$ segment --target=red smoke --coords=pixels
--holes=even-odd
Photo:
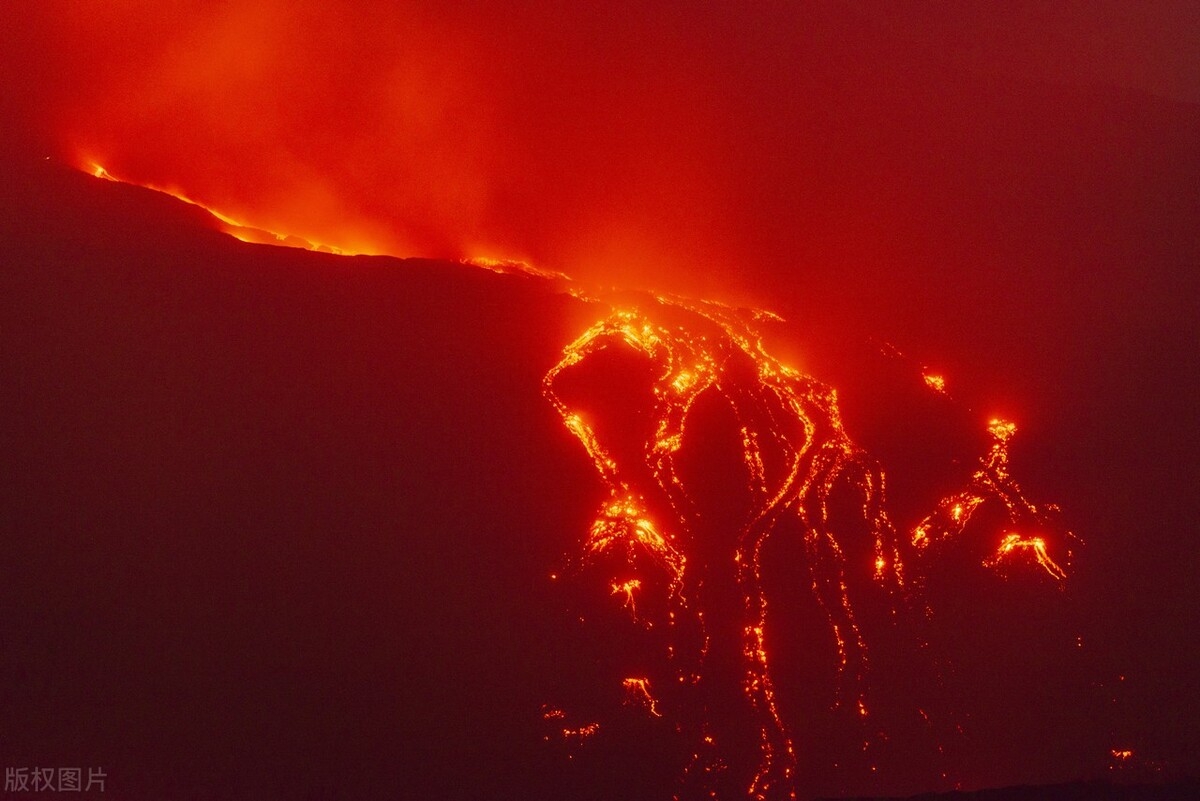
[[[84,0],[23,5],[6,52],[9,104],[32,124],[8,131],[79,165],[94,159],[122,178],[176,190],[247,224],[353,250],[420,256],[517,258],[593,283],[646,287],[773,308],[821,337],[879,336],[911,353],[939,358],[939,368],[991,400],[986,412],[1028,421],[1032,407],[1096,339],[1087,321],[1115,315],[1128,324],[1180,314],[1173,279],[1147,283],[1143,271],[1176,271],[1175,263],[1146,264],[1148,245],[1168,260],[1189,248],[1199,114],[1179,101],[1200,98],[1200,73],[1187,45],[1200,20],[1188,3],[1132,14],[1120,3],[1100,3],[1095,12],[1047,10],[1035,2],[1004,16],[976,7],[932,13],[915,8],[865,11],[827,3],[742,8],[629,3],[551,10],[499,3],[175,2]]]
[[[27,97],[68,159],[98,161],[128,180],[169,186],[248,223],[354,249],[427,256],[503,255],[595,268],[608,259],[639,267],[669,258],[678,263],[714,253],[721,241],[712,230],[714,167],[719,157],[713,140],[705,56],[684,39],[683,18],[627,18],[611,12],[553,14],[492,8],[428,9],[275,2],[224,4],[68,3],[36,20],[39,44],[55,54],[55,65],[36,81],[43,88]],[[629,280],[633,270],[619,268],[605,279]]]
[[[981,9],[935,17],[919,10],[862,12],[819,4],[749,10],[632,3],[553,10],[490,2],[443,3],[293,2],[220,3],[87,0],[30,4],[13,51],[15,91],[68,159],[95,159],[127,179],[169,186],[251,224],[349,248],[407,255],[517,257],[604,283],[651,285],[763,302],[791,292],[806,299],[833,281],[838,295],[892,291],[875,278],[910,265],[921,284],[932,243],[973,222],[987,161],[1010,142],[994,123],[1037,112],[1006,96],[1012,83],[1047,77],[1087,82],[1123,78],[1143,86],[1187,93],[1197,84],[1170,48],[1190,15],[1182,10],[1109,24],[1100,16],[1030,10],[1002,20]],[[1069,120],[1041,120],[1053,158],[1070,145]],[[1132,46],[1134,39],[1160,47],[1160,59]]]

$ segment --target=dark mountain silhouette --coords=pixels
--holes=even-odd
[[[540,401],[540,375],[570,331],[570,301],[533,283],[452,264],[329,256],[299,250],[244,245],[211,229],[204,213],[142,189],[100,182],[62,168],[35,163],[10,174],[3,218],[4,424],[3,734],[0,750],[8,766],[106,766],[109,791],[130,798],[472,797],[493,786],[501,797],[530,797],[541,780],[538,677],[546,666],[546,577],[590,510],[586,473],[554,414]]]
[[[542,376],[596,311],[545,282],[435,260],[347,257],[240,243],[217,231],[204,211],[139,188],[102,182],[50,162],[9,158],[0,195],[3,447],[0,702],[0,753],[6,766],[104,766],[110,791],[129,798],[661,798],[673,785],[671,734],[643,720],[618,719],[611,734],[575,754],[545,743],[541,706],[556,697],[597,705],[605,699],[589,682],[617,657],[636,656],[636,646],[574,625],[573,611],[598,602],[548,581],[590,525],[601,491],[580,449],[540,394]],[[1123,733],[1097,705],[1112,702],[1115,669],[1083,673],[1063,645],[1071,598],[1002,584],[984,590],[950,573],[933,589],[961,602],[945,617],[937,647],[964,646],[939,702],[976,709],[951,756],[968,784],[1062,780],[1097,772]],[[860,341],[822,339],[810,363],[842,390],[850,430],[896,474],[893,494],[903,520],[919,513],[978,452],[974,413],[927,396],[909,365],[880,355]],[[1089,409],[1101,415],[1049,434],[1028,453],[1046,457],[1048,442],[1127,425],[1126,448],[1151,448],[1156,470],[1189,469],[1194,421],[1150,419],[1175,368],[1194,378],[1173,338],[1192,324],[1184,319],[1171,329],[1171,355],[1144,367],[1157,400],[1132,392]],[[1113,514],[1126,523],[1186,528],[1187,500],[1175,502],[1161,519],[1131,499],[1105,509],[1127,480],[1145,481],[1146,456],[1116,453],[1104,487],[1061,482],[1077,529]],[[1164,791],[1077,784],[1069,789],[991,791],[959,797],[1175,797]],[[786,692],[799,709],[823,669],[803,662],[814,633],[800,626],[790,656],[798,678]],[[820,759],[837,760],[845,733],[810,720],[801,741]],[[906,765],[898,749],[888,782],[862,791],[925,787],[926,764]],[[1195,696],[1144,685],[1122,703],[1160,711],[1170,696],[1186,711]],[[1183,736],[1183,711],[1165,723],[1124,727]],[[920,688],[918,678],[896,676],[889,689],[901,695]],[[810,788],[836,788],[844,775],[816,776]],[[1062,462],[1032,470],[1042,488]],[[782,589],[796,583],[785,566],[771,580]],[[804,340],[802,322],[775,334]],[[1155,451],[1172,430],[1184,440]],[[1084,602],[1104,597],[1084,581]],[[1109,604],[1139,603],[1122,593]]]

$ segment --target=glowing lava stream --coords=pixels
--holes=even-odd
[[[95,161],[85,160],[76,168],[97,178],[111,182],[137,186],[167,195],[190,205],[203,209],[219,222],[223,231],[238,240],[250,244],[262,244],[289,247],[341,255],[391,255],[369,246],[338,246],[316,242],[310,238],[294,234],[277,232],[240,221],[180,192],[151,184],[143,184],[119,178]],[[560,273],[540,269],[518,260],[477,257],[462,261],[467,264],[503,274],[524,274],[551,280],[569,282],[568,277]]]
[[[910,572],[905,557],[920,557],[932,542],[944,542],[963,532],[977,507],[993,499],[1006,511],[1009,528],[984,566],[1001,568],[1021,557],[1030,557],[1057,581],[1065,579],[1066,571],[1050,558],[1043,538],[1014,532],[1015,527],[1049,528],[1049,516],[1026,499],[1008,472],[1008,447],[1016,426],[1000,419],[989,423],[992,444],[964,489],[942,500],[905,540],[899,537],[887,513],[883,470],[849,437],[841,422],[835,390],[779,362],[766,352],[754,326],[765,313],[732,309],[719,304],[655,297],[641,309],[618,308],[566,347],[562,358],[544,377],[544,393],[588,454],[608,494],[583,545],[584,564],[616,558],[634,572],[647,561],[663,574],[670,603],[663,625],[678,628],[688,615],[703,632],[707,609],[689,560],[702,519],[680,469],[679,456],[688,438],[690,415],[706,392],[722,400],[736,419],[750,510],[741,524],[727,533],[727,557],[734,567],[742,604],[743,693],[759,719],[759,762],[744,792],[753,799],[796,798],[797,752],[779,706],[768,648],[770,624],[762,579],[763,546],[779,528],[799,524],[814,595],[833,633],[842,683],[838,703],[866,718],[871,711],[864,691],[868,648],[849,599],[843,521],[834,522],[834,495],[849,491],[854,497],[860,524],[872,540],[874,580],[886,590],[895,608],[921,591],[922,570]],[[566,402],[557,388],[565,374],[608,348],[628,348],[653,366],[653,434],[641,446],[641,464],[620,464],[583,413]],[[715,797],[707,776],[727,768],[719,735],[703,724],[690,733],[696,746],[676,797]],[[698,653],[681,657],[674,643],[668,646],[679,686],[699,685],[710,649],[722,647],[704,631]],[[646,589],[645,576],[612,578],[612,593],[637,621],[634,592]],[[666,497],[672,519],[655,521],[649,509],[649,496]],[[941,379],[926,382],[933,391],[945,392]],[[663,714],[662,704],[651,704],[652,714]],[[649,471],[650,487],[637,479]]]
[[[246,224],[193,199],[182,193],[149,184],[141,184],[124,180],[115,176],[104,167],[96,162],[88,162],[88,167],[84,170],[97,178],[113,182],[138,186],[171,196],[185,203],[201,208],[221,223],[224,232],[241,241],[254,244],[268,244],[299,248],[342,255],[371,255],[367,250],[349,250],[317,243],[294,235],[283,234]]]
[[[793,792],[796,753],[779,712],[765,641],[767,603],[760,586],[763,544],[783,514],[802,520],[809,559],[828,570],[813,570],[813,587],[833,627],[842,666],[860,670],[865,650],[846,592],[840,549],[828,526],[827,501],[838,479],[851,476],[863,490],[863,514],[872,521],[879,579],[902,584],[894,533],[883,508],[883,476],[851,442],[839,420],[834,392],[766,355],[754,330],[744,326],[735,311],[709,303],[689,307],[718,337],[694,336],[683,326],[664,327],[638,311],[620,310],[594,325],[566,349],[563,359],[544,377],[545,393],[587,451],[610,493],[585,543],[586,556],[593,557],[618,549],[632,565],[644,553],[666,571],[672,606],[671,621],[685,611],[688,535],[698,513],[677,468],[676,457],[686,436],[689,413],[702,393],[712,390],[724,398],[738,419],[743,458],[754,502],[749,519],[731,538],[733,560],[744,606],[742,653],[745,661],[744,692],[761,717],[761,763],[747,791],[756,799]],[[658,487],[667,497],[676,514],[675,531],[664,535],[646,514],[643,493],[633,486],[583,417],[568,406],[554,390],[560,374],[600,350],[616,345],[625,345],[648,357],[659,373],[653,388],[655,431],[643,454]],[[689,775],[714,770],[719,759],[697,750]],[[738,357],[753,362],[752,379],[725,370]],[[792,438],[787,420],[800,423],[800,438]],[[704,734],[705,752],[714,751],[712,735]],[[773,464],[775,454],[783,457],[782,465]]]
[[[623,572],[607,579],[612,598],[638,623],[668,632],[700,631],[699,638],[668,637],[668,660],[675,672],[670,682],[684,689],[674,702],[655,696],[649,676],[622,679],[625,703],[652,716],[678,720],[675,730],[692,739],[694,747],[676,796],[715,798],[714,777],[728,766],[721,734],[685,711],[687,689],[700,686],[710,652],[727,644],[713,641],[706,627],[706,600],[689,553],[710,543],[697,541],[702,517],[681,470],[680,454],[689,440],[692,412],[704,395],[719,398],[735,418],[748,505],[744,519],[717,544],[740,592],[742,695],[758,722],[757,760],[743,793],[754,799],[796,798],[798,756],[777,696],[769,649],[773,635],[762,578],[764,547],[773,534],[790,526],[800,530],[812,594],[826,618],[836,646],[840,684],[837,703],[865,720],[871,712],[866,693],[867,649],[847,587],[846,528],[867,532],[872,556],[868,571],[898,609],[922,591],[922,559],[963,533],[976,510],[987,501],[997,501],[1007,520],[984,567],[1002,569],[1020,561],[1038,566],[1057,583],[1066,579],[1066,570],[1051,558],[1040,532],[1054,528],[1055,507],[1040,508],[1026,499],[1008,471],[1008,449],[1016,426],[1000,419],[988,423],[991,444],[963,489],[946,497],[903,538],[888,517],[883,469],[845,432],[834,390],[774,358],[765,350],[757,327],[773,313],[651,294],[637,304],[615,302],[558,274],[513,261],[481,258],[465,262],[494,272],[526,274],[558,283],[562,290],[612,310],[568,345],[543,378],[543,394],[589,456],[607,495],[583,543],[582,564],[619,563]],[[566,374],[608,348],[626,348],[646,359],[653,368],[652,434],[641,444],[637,464],[621,463],[598,434],[596,424],[565,400],[558,386]],[[543,715],[567,741],[582,742],[602,729],[599,722],[563,727],[564,711],[544,706]],[[667,605],[648,614],[638,605],[638,594],[652,590],[655,575],[663,577]],[[259,231],[201,205],[224,224],[229,234],[251,242]],[[847,527],[834,510],[849,491],[859,525]],[[262,243],[335,250],[271,232]],[[929,390],[946,394],[942,376],[923,375]],[[95,163],[89,171],[98,178],[119,181]],[[651,497],[667,500],[651,513]],[[167,191],[172,197],[201,206],[183,195]]]

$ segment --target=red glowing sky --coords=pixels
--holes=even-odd
[[[1195,551],[1178,533],[1193,522],[1197,437],[1194,409],[1200,143],[1200,12],[1189,2],[1131,3],[969,5],[778,3],[704,8],[635,3],[551,10],[497,3],[199,2],[49,0],[12,9],[1,64],[9,144],[77,164],[93,160],[131,181],[170,187],[251,224],[353,249],[437,257],[518,257],[590,282],[660,288],[777,308],[806,332],[879,337],[929,361],[993,412],[1027,423],[1041,478],[1073,477],[1059,499],[1095,524],[1081,532],[1099,554],[1090,580],[1117,606],[1135,598],[1115,635],[1112,661],[1172,688],[1190,663],[1176,641],[1197,621],[1188,571]],[[1181,707],[1162,692],[1152,702],[1183,721],[1194,686]]]
[[[1000,13],[981,4],[933,12],[917,4],[858,7],[837,3],[695,8],[656,3],[549,10],[505,3],[26,3],[4,56],[12,107],[31,123],[7,133],[74,164],[96,160],[124,179],[172,188],[250,224],[342,247],[401,255],[514,257],[594,283],[657,288],[774,308],[836,338],[864,330],[923,357],[990,400],[988,412],[1027,420],[1079,363],[1073,354],[1120,329],[1185,316],[1195,188],[1200,68],[1190,46],[1200,35],[1200,17],[1189,3],[1103,3],[1067,8],[1020,2]]]
[[[15,48],[6,48],[19,105],[39,121],[41,139],[70,160],[94,158],[126,178],[170,186],[259,225],[349,247],[404,255],[521,257],[591,280],[666,286],[764,300],[762,282],[782,259],[815,278],[853,266],[866,270],[927,254],[902,253],[972,216],[983,167],[964,155],[1006,147],[1008,134],[988,126],[1046,110],[1045,100],[1019,97],[1045,82],[1127,87],[1190,102],[1200,99],[1200,68],[1189,47],[1200,34],[1200,19],[1191,3],[1167,3],[1134,12],[1118,1],[1067,9],[1022,2],[1002,13],[983,5],[934,12],[915,4],[851,8],[838,3],[778,4],[754,10],[631,3],[556,11],[502,3],[150,2],[41,2],[19,10]],[[1069,111],[1014,133],[1046,135],[1055,161],[1077,122]]]

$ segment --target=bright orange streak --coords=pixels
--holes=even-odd
[[[1051,559],[1047,552],[1044,539],[1040,537],[1024,538],[1014,532],[1005,536],[995,555],[984,562],[987,567],[999,567],[1003,560],[1015,553],[1029,552],[1033,554],[1038,564],[1043,567],[1050,576],[1057,580],[1063,580],[1067,577],[1065,571]]]
[[[627,695],[625,703],[638,705],[644,707],[648,713],[656,717],[663,717],[658,710],[657,703],[649,688],[649,680],[645,678],[625,678],[622,683]]]
[[[479,256],[461,260],[461,263],[485,269],[501,274],[522,274],[540,278],[558,281],[570,281],[569,277],[562,273],[533,266],[524,261],[512,259],[502,259]]]
[[[240,221],[205,204],[195,200],[179,191],[150,184],[143,184],[125,180],[115,176],[104,167],[96,162],[87,162],[88,166],[80,168],[95,177],[114,182],[138,186],[167,195],[188,204],[203,209],[222,224],[224,232],[243,242],[255,244],[270,244],[344,255],[376,255],[378,251],[370,247],[344,248],[317,242],[291,234],[281,233]]]

